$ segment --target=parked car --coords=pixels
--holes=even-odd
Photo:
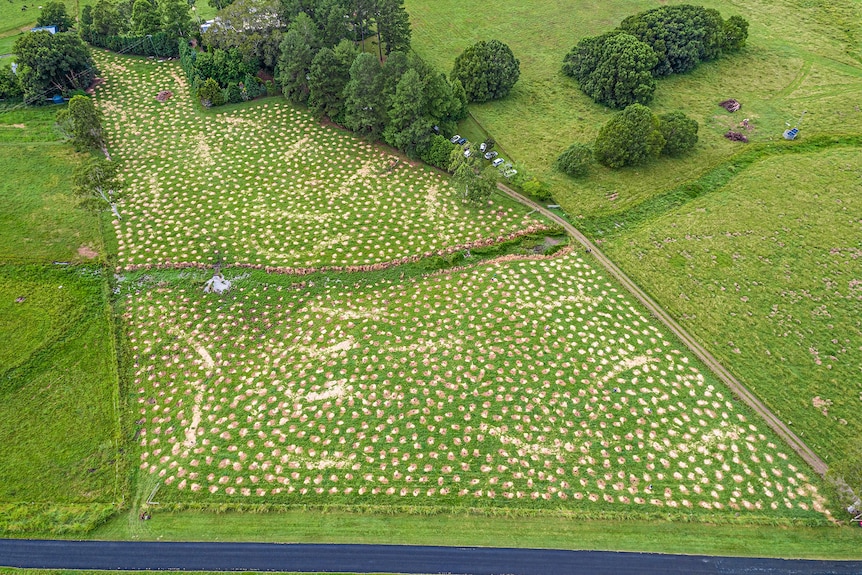
[[[480,151],[481,152],[485,152],[487,147],[486,143],[484,142],[482,142],[479,147]]]
[[[503,164],[505,160],[502,158],[497,158],[493,160],[492,165],[492,166],[496,168]]]
[[[458,133],[450,138],[450,142],[454,144],[454,143],[458,143],[461,138],[461,137]]]
[[[465,158],[469,158],[471,155],[471,151],[472,150],[468,149],[464,151],[463,154]]]
[[[498,152],[496,151],[492,151],[485,153],[484,156],[486,160],[491,160],[498,156]]]
[[[516,169],[509,169],[503,173],[504,177],[509,178],[510,178],[518,173]]]
[[[468,139],[464,137],[460,137],[456,142],[457,144],[462,146],[467,143]]]

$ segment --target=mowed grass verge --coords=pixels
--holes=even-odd
[[[237,541],[288,543],[353,543],[550,548],[793,558],[862,559],[862,530],[853,528],[787,526],[767,528],[761,525],[710,525],[697,522],[683,523],[657,518],[647,521],[629,518],[615,520],[585,519],[549,514],[511,517],[464,513],[424,515],[393,513],[349,513],[336,510],[292,510],[276,513],[217,513],[197,511],[163,512],[156,508],[150,521],[142,522],[136,517],[119,516],[87,536],[94,539]]]
[[[178,63],[136,59],[100,52],[97,58],[107,82],[98,90],[98,105],[105,113],[110,152],[122,165],[125,193],[120,209],[124,219],[114,222],[119,242],[118,260],[122,267],[187,264],[204,265],[215,261],[286,269],[357,266],[400,262],[498,239],[540,224],[522,206],[498,196],[481,208],[465,206],[443,173],[411,164],[387,150],[339,130],[322,125],[307,113],[276,98],[204,113],[195,103]],[[174,96],[163,104],[154,99],[159,90],[171,90]]]
[[[857,105],[862,94],[862,67],[858,59],[860,7],[850,0],[824,4],[787,0],[773,1],[749,0],[735,3],[701,2],[719,10],[725,18],[739,13],[751,23],[748,45],[742,51],[702,65],[690,74],[661,79],[652,107],[658,113],[680,109],[700,123],[700,142],[689,156],[678,159],[662,159],[642,167],[614,171],[596,166],[589,178],[574,180],[552,170],[555,158],[572,142],[590,143],[613,111],[591,101],[579,91],[576,83],[559,72],[563,57],[581,38],[612,30],[625,16],[660,5],[652,1],[602,2],[580,1],[564,5],[548,1],[526,3],[508,0],[489,6],[454,1],[422,2],[408,0],[405,4],[413,22],[413,47],[421,56],[448,73],[456,56],[473,42],[495,38],[507,43],[521,62],[521,78],[507,99],[470,107],[478,120],[515,160],[551,183],[555,199],[571,215],[592,217],[620,213],[668,189],[695,178],[727,160],[744,147],[722,137],[728,129],[743,130],[754,143],[780,139],[786,122],[795,123],[804,110],[802,139],[813,135],[857,133],[862,117]],[[716,104],[732,96],[743,103],[742,111],[730,115]],[[750,119],[751,130],[738,127],[744,118]]]
[[[0,230],[0,383],[0,533],[78,533],[88,530],[114,512],[121,495],[120,469],[123,456],[119,449],[118,384],[113,324],[107,294],[107,275],[102,266],[104,256],[97,215],[79,208],[68,180],[77,158],[58,138],[52,127],[56,108],[9,110],[0,113]]]
[[[862,152],[856,147],[838,147],[765,159],[732,178],[726,185],[642,225],[620,233],[603,243],[608,253],[738,375],[815,450],[829,462],[843,456],[848,443],[862,436],[858,414],[862,404],[862,322],[862,220],[858,219],[862,209]]]

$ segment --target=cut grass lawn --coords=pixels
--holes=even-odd
[[[56,261],[101,261],[103,250],[98,221],[94,214],[79,207],[79,201],[71,192],[70,177],[78,158],[71,148],[61,142],[53,126],[58,107],[35,108],[0,111],[0,263],[36,263]]]
[[[847,443],[862,437],[862,424],[858,416],[862,407],[862,234],[862,151],[856,147],[835,147],[819,151],[768,158],[746,169],[723,186],[639,227],[622,232],[604,243],[606,251],[705,344],[779,415],[828,462],[844,455]]]
[[[681,523],[657,519],[645,521],[635,519],[607,520],[588,520],[549,515],[505,517],[489,517],[483,514],[450,514],[428,515],[349,513],[334,510],[288,511],[277,513],[217,513],[194,511],[168,513],[153,509],[153,520],[142,522],[135,516],[119,516],[87,536],[94,539],[174,540],[211,541],[256,541],[286,543],[343,543],[484,546],[602,550],[794,558],[862,559],[862,529],[846,527],[772,527],[745,525],[708,525],[700,523]]]
[[[538,224],[523,206],[497,196],[481,209],[465,206],[443,173],[414,165],[384,149],[316,121],[309,114],[274,98],[204,113],[192,99],[178,63],[127,58],[100,52],[97,58],[107,82],[99,89],[98,104],[105,113],[110,152],[121,163],[126,191],[120,209],[124,219],[116,222],[121,266],[213,263],[216,251],[229,263],[298,268],[366,265],[399,261],[462,247],[517,232]],[[175,94],[167,103],[159,103],[154,96],[165,88]]]
[[[858,105],[862,91],[862,68],[858,56],[860,7],[850,0],[814,4],[800,0],[721,2],[703,2],[719,10],[725,18],[738,13],[751,22],[748,46],[741,52],[701,66],[689,74],[660,80],[653,107],[658,113],[679,109],[700,122],[700,141],[693,152],[684,158],[659,160],[643,167],[613,171],[596,166],[590,177],[576,181],[551,170],[554,159],[574,141],[589,143],[613,112],[589,100],[560,70],[563,57],[581,38],[611,30],[626,16],[658,5],[648,1],[576,2],[564,6],[557,2],[502,0],[490,6],[453,0],[423,2],[408,0],[405,5],[413,20],[413,47],[422,57],[448,73],[457,54],[475,41],[495,38],[508,43],[521,62],[521,78],[507,99],[470,107],[479,121],[517,161],[552,184],[555,199],[572,215],[596,216],[621,212],[718,165],[743,147],[721,136],[747,117],[754,128],[746,134],[755,142],[779,139],[787,121],[794,123],[805,109],[802,136],[858,131],[862,118]],[[731,96],[743,102],[743,110],[731,116],[716,105]]]

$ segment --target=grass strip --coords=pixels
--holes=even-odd
[[[655,196],[640,203],[624,212],[611,215],[584,218],[578,221],[577,228],[588,236],[607,239],[626,232],[637,226],[650,221],[692,200],[719,189],[726,185],[743,171],[758,162],[774,156],[809,153],[836,146],[855,147],[862,145],[862,136],[819,136],[806,141],[792,144],[773,143],[752,145],[746,150],[712,169],[697,179],[678,186],[663,194]]]

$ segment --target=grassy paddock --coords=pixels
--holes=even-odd
[[[560,70],[563,57],[579,39],[612,29],[627,15],[660,5],[651,1],[574,2],[571,6],[549,1],[528,2],[501,0],[490,11],[486,5],[449,0],[430,2],[406,1],[414,26],[413,47],[420,55],[448,73],[457,54],[477,40],[496,38],[509,44],[521,62],[521,78],[507,99],[471,107],[476,117],[517,161],[552,183],[555,199],[572,215],[596,216],[618,213],[710,170],[742,149],[742,145],[730,142],[721,135],[747,117],[754,128],[747,133],[755,143],[779,139],[787,121],[793,122],[806,110],[802,138],[817,134],[845,133],[862,120],[857,104],[862,93],[862,68],[859,61],[857,24],[862,17],[858,4],[848,0],[814,4],[799,0],[723,2],[703,2],[719,10],[725,18],[738,13],[751,22],[749,45],[741,52],[701,66],[690,74],[660,80],[653,107],[659,113],[678,108],[700,122],[700,141],[691,155],[680,159],[656,161],[644,167],[616,170],[596,167],[588,179],[574,180],[552,171],[553,160],[573,141],[589,143],[613,112],[589,100]],[[743,102],[742,112],[731,115],[716,106],[718,102],[733,96]]]
[[[862,151],[857,147],[836,147],[796,154],[768,157],[729,179],[723,186],[605,242],[605,249],[644,287],[746,382],[775,412],[788,422],[827,462],[845,453],[846,441],[862,436],[862,427],[858,415],[862,406],[862,349],[858,346],[862,338],[862,269],[859,214],[862,210]]]
[[[118,430],[116,358],[102,270],[94,267],[49,268],[0,265],[0,328],[5,335],[0,344],[0,521],[0,533],[39,532],[61,533],[88,530],[111,514],[115,502],[121,498],[118,472],[122,469],[122,451],[118,449]]]
[[[298,511],[279,513],[212,513],[189,511],[177,513],[162,513],[155,509],[152,521],[142,522],[135,517],[119,517],[93,532],[90,537],[97,539],[244,541],[265,541],[291,543],[366,543],[583,549],[795,558],[862,559],[862,529],[846,527],[774,527],[670,522],[662,520],[586,520],[549,516],[492,517],[466,514],[417,515]]]
[[[79,207],[79,200],[72,195],[69,179],[78,157],[69,147],[61,142],[53,126],[58,107],[0,110],[0,262],[13,263],[34,263],[56,261],[97,263],[102,261],[104,251],[97,218],[90,212]]]

